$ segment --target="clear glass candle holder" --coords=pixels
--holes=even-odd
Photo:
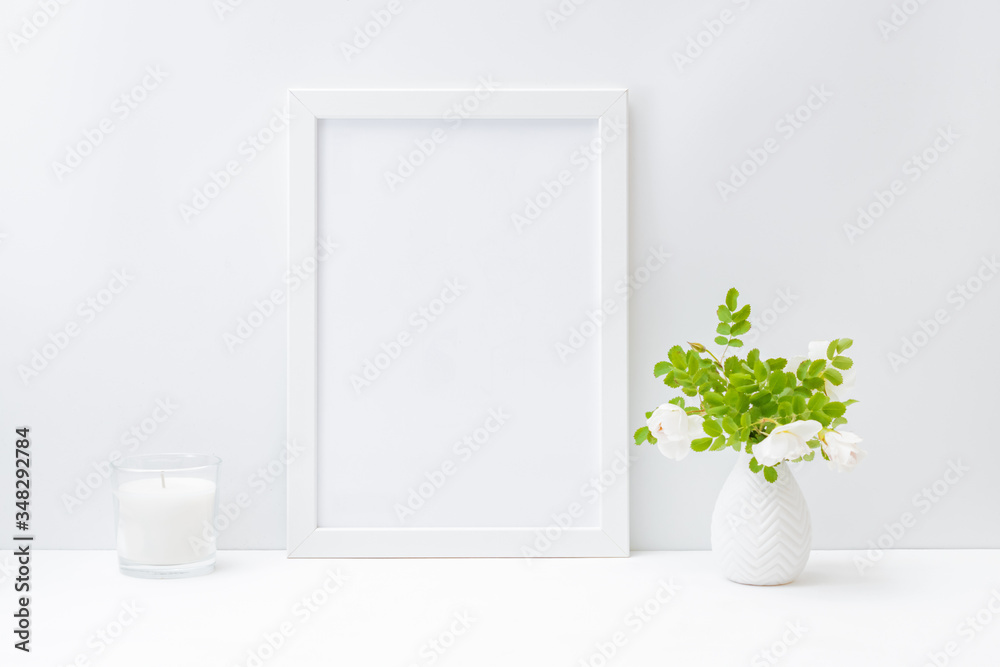
[[[113,463],[113,491],[119,567],[122,574],[146,578],[176,578],[203,575],[213,571],[216,557],[216,537],[215,522],[218,503],[218,476],[220,459],[214,456],[199,454],[151,454],[126,457]]]

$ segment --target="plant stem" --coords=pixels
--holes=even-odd
[[[757,430],[755,427],[766,422],[773,423],[777,425],[779,423],[775,420],[770,418],[765,418],[763,417],[759,420],[749,425],[750,431]],[[762,430],[757,432],[763,434]]]

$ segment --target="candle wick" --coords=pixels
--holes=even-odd
[[[161,471],[161,485],[165,490],[165,480],[164,473],[165,472]]]

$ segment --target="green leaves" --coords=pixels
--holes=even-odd
[[[802,418],[815,420],[822,424],[824,428],[830,427],[832,421],[838,414],[838,410],[841,415],[843,411],[837,407],[831,408],[828,412],[827,408],[830,404],[829,398],[821,392],[817,392],[810,397],[807,402],[806,410],[801,413]]]
[[[821,393],[816,393],[808,400],[807,407],[810,411],[821,410],[829,401],[828,397]]]
[[[853,365],[853,361],[849,358],[844,356],[835,356],[832,360],[832,365],[836,368],[842,370],[846,370],[850,369]]]
[[[705,403],[711,406],[721,406],[724,404],[725,400],[722,394],[715,392],[711,391],[703,394],[703,399]]]
[[[739,294],[738,290],[734,287],[729,289],[726,296],[726,305],[729,311],[734,311],[737,309],[737,301]]]
[[[750,322],[744,320],[736,323],[731,327],[730,332],[731,336],[739,336],[744,334],[748,332],[751,328]]]
[[[822,390],[825,386],[823,378],[806,378],[801,383],[804,392]]]
[[[826,353],[827,359],[833,360],[837,354],[839,354],[850,348],[853,344],[853,340],[848,338],[833,339],[829,344]]]
[[[845,414],[846,410],[845,404],[840,402],[828,402],[822,409],[824,413],[834,419],[841,417]]]
[[[840,385],[843,381],[843,376],[836,368],[828,367],[825,358],[815,360],[803,360],[798,366],[793,377],[800,382],[806,396],[811,392],[824,390],[826,380],[835,385]],[[835,357],[840,360],[836,363],[849,367],[854,363],[846,357]]]
[[[777,426],[803,420],[816,420],[825,428],[836,428],[846,422],[846,409],[856,401],[851,400],[842,402],[831,400],[827,387],[844,383],[844,372],[853,368],[853,360],[842,353],[854,344],[850,338],[833,339],[827,346],[825,358],[805,360],[790,367],[786,357],[762,358],[760,350],[750,349],[743,358],[736,350],[744,346],[743,336],[752,330],[750,305],[739,305],[739,291],[732,287],[726,294],[724,302],[717,306],[714,341],[725,349],[717,356],[700,343],[688,342],[684,348],[677,344],[668,350],[667,359],[654,364],[653,374],[678,393],[668,401],[689,415],[701,417],[704,436],[693,440],[690,446],[693,451],[719,451],[731,448],[738,452],[745,451],[752,456],[754,446],[764,440]],[[778,480],[777,466],[764,466],[751,457],[750,470],[762,474],[770,484]],[[634,433],[635,444],[657,443],[648,427],[643,426]],[[826,457],[817,438],[809,441],[810,452],[795,460],[806,461],[818,458],[816,451]]]
[[[658,377],[662,376],[664,384],[673,388],[679,388],[683,394],[693,397],[705,392],[723,388],[723,383],[719,373],[720,366],[712,359],[702,358],[701,353],[705,348],[700,345],[691,343],[692,350],[685,351],[680,345],[673,346],[668,352],[669,361],[658,362],[654,368],[654,375]],[[682,407],[684,407],[684,402],[671,401]]]
[[[715,437],[720,436],[724,429],[714,420],[710,418],[706,418],[702,425],[704,431],[708,436]]]
[[[739,428],[738,424],[735,421],[730,415],[726,414],[723,418],[722,423],[722,427],[725,432],[730,435],[734,435],[738,432]]]
[[[825,370],[822,374],[823,379],[830,381],[833,385],[838,386],[843,383],[843,377],[841,373],[835,369],[831,368]]]
[[[749,385],[756,386],[754,383],[755,381],[753,376],[746,373],[738,372],[730,375],[729,378],[733,385],[734,386]]]
[[[693,440],[691,444],[691,448],[693,451],[700,452],[705,451],[711,446],[713,439],[709,437],[704,438],[700,438]]]
[[[773,395],[781,394],[786,385],[786,374],[782,372],[773,372],[768,379],[768,389]]]
[[[714,340],[717,344],[729,348],[739,348],[743,346],[743,341],[738,337],[746,334],[752,327],[748,320],[751,310],[749,304],[738,309],[738,301],[739,291],[732,287],[727,293],[725,303],[719,306],[717,310],[717,316],[719,323],[716,329],[717,335]]]
[[[783,358],[775,358],[769,359],[767,361],[768,366],[774,371],[779,371],[785,368],[787,364],[787,360]]]

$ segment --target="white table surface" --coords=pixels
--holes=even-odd
[[[216,573],[204,577],[169,581],[140,580],[119,575],[113,551],[44,551],[33,554],[33,650],[29,656],[12,648],[14,599],[10,552],[0,552],[5,646],[1,665],[199,666],[228,667],[371,665],[513,666],[652,665],[924,666],[935,651],[939,665],[990,667],[1000,666],[1000,551],[893,551],[861,574],[853,561],[863,551],[814,552],[805,572],[793,585],[764,588],[736,585],[720,577],[708,552],[638,552],[628,559],[538,559],[287,560],[282,552],[220,552]],[[322,590],[330,571],[347,578],[334,594]],[[265,642],[268,636],[281,646],[272,652]],[[312,595],[314,612],[300,602]],[[671,595],[661,582],[679,587]],[[763,655],[770,646],[780,657]],[[288,637],[277,641],[283,626]]]

